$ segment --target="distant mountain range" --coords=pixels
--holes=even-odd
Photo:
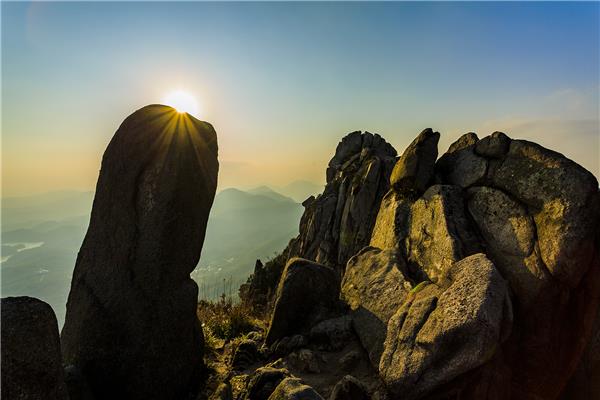
[[[34,296],[48,302],[54,309],[61,325],[64,318],[65,306],[76,257],[87,228],[94,192],[61,191],[32,196],[4,198],[2,202],[2,261],[0,265],[2,296],[25,295]],[[257,258],[267,259],[283,248],[298,231],[299,220],[303,210],[297,199],[310,196],[313,190],[321,191],[319,186],[309,182],[299,181],[286,186],[287,190],[280,192],[264,186],[244,191],[233,188],[224,189],[216,195],[207,228],[207,233],[199,266],[191,275],[199,284],[201,298],[214,298],[225,292],[235,295],[238,287],[252,271]]]
[[[290,197],[301,204],[305,200],[311,195],[315,195],[323,191],[324,185],[319,185],[309,181],[303,180],[296,180],[284,186],[275,188],[278,192]]]

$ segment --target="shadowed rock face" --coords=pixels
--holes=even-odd
[[[57,320],[51,307],[46,303],[38,299],[27,297],[10,297],[1,299],[1,371],[1,399],[54,400],[65,400],[69,398],[65,382],[60,349]]]
[[[351,308],[352,325],[375,368],[378,367],[386,334],[386,328],[389,320],[403,303],[405,298],[413,286],[407,275],[407,266],[401,255],[395,250],[382,250],[372,247],[366,247],[349,260],[342,283],[341,295]]]
[[[300,234],[292,245],[290,255],[309,259],[335,268],[342,274],[347,260],[369,243],[381,200],[389,187],[389,178],[396,159],[396,150],[377,134],[354,132],[347,135],[338,145],[334,156],[329,163],[327,170],[327,183],[323,193],[313,200],[304,203],[306,209],[300,221]]]
[[[125,120],[114,135],[103,157],[89,228],[77,259],[67,306],[66,319],[61,338],[64,361],[81,369],[97,399],[180,399],[197,390],[198,378],[203,366],[203,336],[196,316],[197,286],[189,276],[199,260],[209,213],[216,189],[218,167],[216,133],[211,125],[162,105],[151,105],[138,110]]]
[[[332,268],[303,259],[297,258],[292,258],[288,262],[282,276],[276,295],[276,299],[268,332],[265,341],[266,345],[271,345],[276,341],[286,336],[290,336],[296,333],[308,331],[315,325],[331,316],[337,309],[340,286],[339,278]]]

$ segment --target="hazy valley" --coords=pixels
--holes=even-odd
[[[2,241],[1,286],[3,296],[27,295],[37,297],[49,303],[56,312],[60,327],[64,321],[65,307],[75,261],[87,228],[94,192],[60,191],[25,197],[6,197],[2,203]],[[199,285],[199,298],[215,299],[225,291],[229,295],[237,295],[237,289],[253,270],[256,259],[267,260],[287,245],[288,240],[298,234],[298,223],[304,209],[298,200],[321,190],[318,185],[304,181],[296,181],[276,191],[266,186],[243,191],[235,188],[223,189],[216,195],[209,221],[206,238],[199,264],[192,276]]]

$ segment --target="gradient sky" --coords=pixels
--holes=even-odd
[[[425,126],[441,131],[440,154],[461,134],[473,130],[482,137],[498,129],[515,138],[529,138],[563,153],[599,176],[599,3],[84,3],[2,3],[2,119],[3,195],[20,195],[62,189],[94,189],[102,153],[123,118],[146,104],[160,102],[166,93],[178,88],[192,93],[201,104],[200,118],[213,123],[219,136],[221,169],[220,186],[282,185],[298,178],[323,183],[326,165],[341,137],[354,129],[380,133],[401,152]]]

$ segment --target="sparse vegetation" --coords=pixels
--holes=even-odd
[[[223,294],[219,300],[215,302],[203,300],[199,302],[197,310],[198,317],[202,324],[206,345],[218,346],[218,340],[224,340],[228,341],[252,331],[261,331],[265,328],[265,323],[254,315],[251,308],[240,302],[234,302],[232,298]]]

